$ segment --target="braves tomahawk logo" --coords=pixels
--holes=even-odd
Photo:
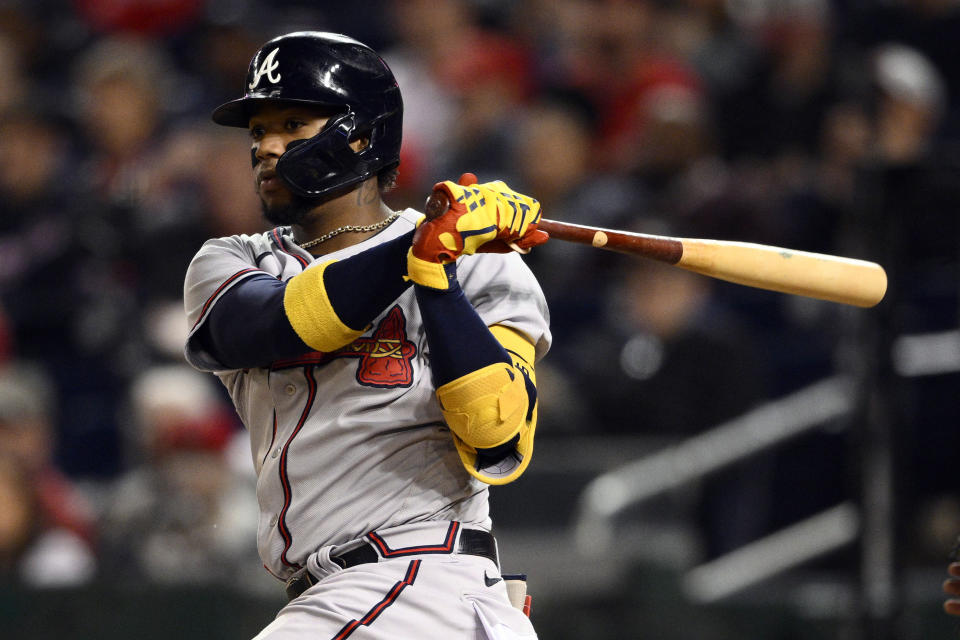
[[[309,364],[322,365],[339,358],[350,357],[359,359],[356,375],[357,382],[366,386],[382,388],[409,387],[413,381],[413,369],[412,360],[417,351],[416,345],[406,338],[406,321],[400,306],[394,306],[379,323],[371,337],[360,337],[352,343],[330,353],[312,352],[294,359],[277,361],[272,364],[272,369],[280,369]]]
[[[251,90],[255,89],[259,84],[261,79],[266,76],[268,81],[275,84],[279,82],[281,78],[281,74],[275,73],[279,67],[279,63],[276,59],[279,48],[274,49],[265,57],[256,71],[252,82],[247,86]]]
[[[416,352],[416,345],[406,338],[405,325],[405,318],[399,306],[394,306],[379,324],[371,338],[359,338],[349,345],[337,351],[335,355],[359,357],[360,361],[355,378],[362,384],[375,387],[407,387],[413,382],[412,359]]]

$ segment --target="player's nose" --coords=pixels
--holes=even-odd
[[[254,150],[254,154],[257,159],[261,161],[271,157],[278,158],[283,154],[286,149],[286,143],[283,136],[271,134],[265,134],[258,142]]]

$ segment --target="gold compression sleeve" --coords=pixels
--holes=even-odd
[[[354,330],[343,323],[337,315],[330,302],[323,281],[323,274],[327,267],[336,261],[332,260],[315,267],[308,269],[290,279],[287,283],[283,301],[286,317],[297,334],[310,348],[323,352],[330,352],[351,343],[362,335],[363,331]]]

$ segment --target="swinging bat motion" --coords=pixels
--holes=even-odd
[[[537,226],[552,238],[619,252],[644,256],[704,275],[747,286],[836,302],[861,307],[872,307],[881,301],[887,289],[887,275],[879,264],[867,261],[743,242],[658,236],[572,224],[541,218]],[[435,191],[427,198],[426,213],[428,220],[442,215],[450,205],[445,193]]]

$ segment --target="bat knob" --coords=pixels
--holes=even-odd
[[[428,221],[433,220],[443,215],[449,208],[449,200],[446,194],[440,191],[434,191],[427,199],[425,205],[425,214]]]
[[[443,215],[449,208],[450,203],[447,193],[440,191],[435,191],[426,199],[425,209],[426,219],[429,221],[437,218]],[[477,184],[478,180],[475,174],[467,172],[462,174],[458,180],[458,184],[462,186],[468,186]]]

